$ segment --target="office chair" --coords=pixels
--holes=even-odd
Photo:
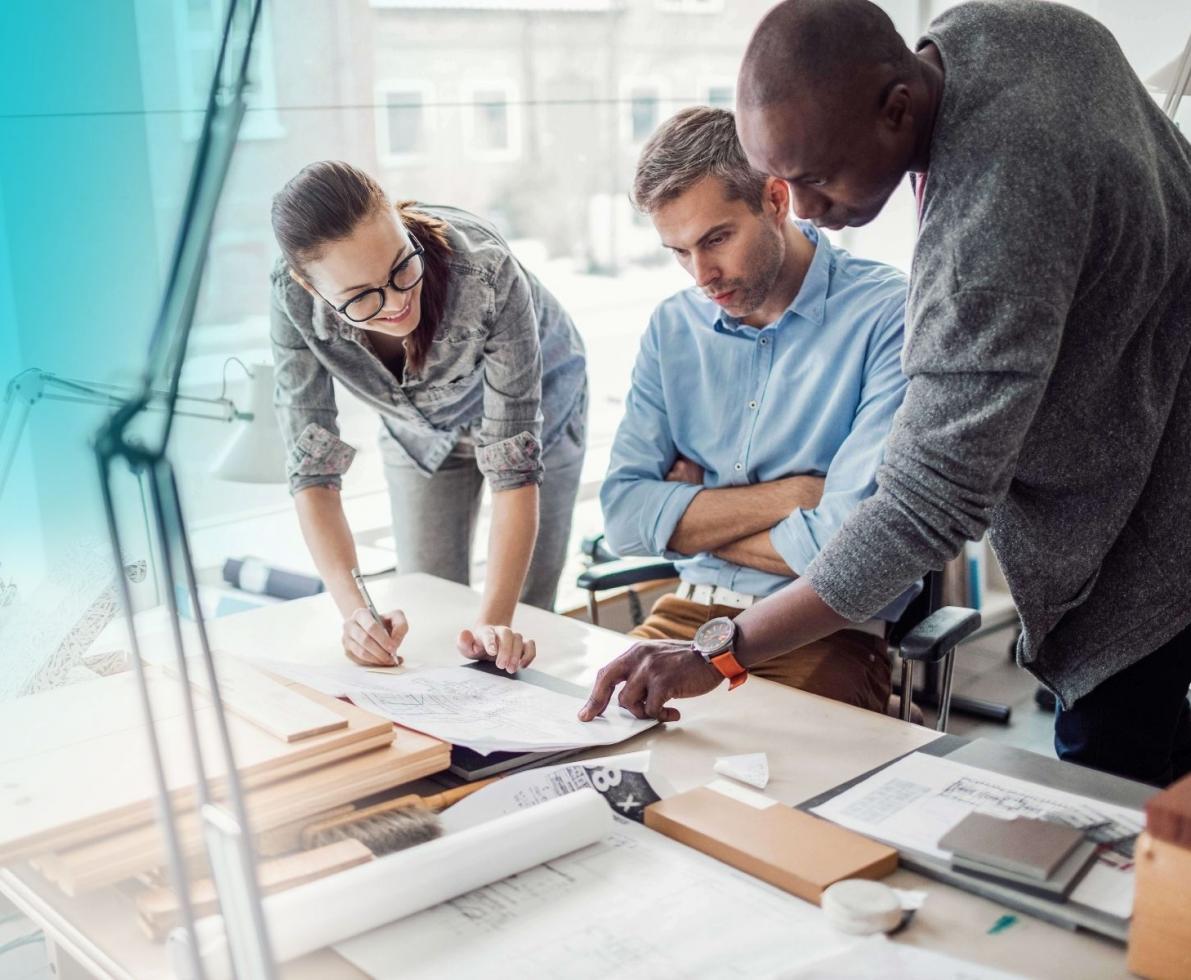
[[[928,701],[935,700],[938,711],[936,730],[943,732],[948,724],[952,699],[951,692],[955,649],[960,642],[980,627],[981,617],[977,610],[942,605],[942,572],[932,571],[925,577],[923,588],[890,629],[888,636],[891,652],[901,661],[900,692],[912,692],[916,663],[924,666]],[[598,625],[597,592],[677,577],[676,564],[662,559],[640,558],[621,559],[609,550],[601,535],[583,541],[582,551],[593,563],[578,576],[577,585],[587,591],[587,606],[591,623]],[[639,599],[630,591],[630,605],[634,626],[644,619]],[[911,721],[912,697],[902,696],[900,716],[903,721]]]
[[[677,578],[679,573],[673,562],[657,558],[620,558],[607,547],[603,534],[582,540],[581,551],[591,563],[577,578],[577,585],[587,591],[587,607],[590,623],[598,625],[599,614],[596,596],[598,592],[640,584],[645,582]],[[629,591],[628,595],[633,626],[639,626],[645,617],[636,592]]]

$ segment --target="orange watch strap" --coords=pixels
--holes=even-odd
[[[745,681],[748,675],[746,670],[735,658],[733,651],[729,650],[710,658],[710,662],[730,681],[730,690],[734,689]]]

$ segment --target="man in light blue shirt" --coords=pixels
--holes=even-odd
[[[662,555],[679,560],[681,584],[676,594],[662,597],[634,635],[652,639],[689,639],[708,620],[733,616],[798,577],[851,511],[875,491],[883,442],[907,385],[900,366],[906,294],[905,277],[888,266],[857,258],[834,246],[811,225],[790,220],[788,185],[751,169],[738,145],[732,113],[700,106],[681,112],[660,127],[643,149],[634,184],[634,201],[696,284],[659,304],[644,336],[601,496],[608,542],[621,555]],[[874,710],[885,711],[891,688],[885,624],[896,619],[913,594],[906,593],[873,619],[761,664],[753,673]],[[631,679],[622,690],[621,704],[638,710]]]

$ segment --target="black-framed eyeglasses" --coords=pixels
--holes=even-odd
[[[393,269],[385,287],[375,287],[360,292],[343,304],[335,308],[337,312],[356,323],[364,322],[378,315],[384,307],[386,299],[386,288],[391,288],[400,293],[412,290],[423,278],[425,269],[424,258],[424,249],[411,233],[409,237],[414,250],[398,263]]]

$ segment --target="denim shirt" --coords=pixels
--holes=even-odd
[[[333,378],[378,413],[386,430],[414,466],[426,476],[432,475],[462,438],[475,444],[477,464],[495,492],[542,482],[542,457],[560,437],[573,413],[586,407],[585,349],[572,321],[555,297],[513,257],[507,244],[489,224],[457,208],[417,205],[417,210],[445,221],[451,251],[446,305],[424,365],[397,378],[376,356],[363,329],[344,321],[325,303],[294,282],[284,261],[279,261],[272,274],[271,337],[276,376],[274,403],[287,450],[287,471],[291,494],[316,484],[340,489],[342,476],[352,463],[356,450],[339,438]]]
[[[801,576],[848,515],[874,492],[886,436],[907,386],[900,364],[904,327],[906,278],[888,266],[855,257],[832,244],[810,224],[797,223],[816,249],[797,296],[777,320],[761,329],[743,324],[726,314],[697,288],[689,288],[665,300],[655,311],[642,340],[623,419],[613,445],[609,472],[601,493],[607,540],[620,555],[663,555],[676,560],[683,582],[714,585],[754,595],[768,595],[790,583],[789,578],[736,564],[709,553],[690,556],[671,551],[667,544],[692,499],[705,488],[744,486],[804,473],[825,476],[822,498],[816,507],[796,510],[769,531],[773,547],[791,569]],[[703,486],[664,480],[679,454],[703,467]],[[918,590],[917,584],[879,613],[878,618],[895,621]]]

